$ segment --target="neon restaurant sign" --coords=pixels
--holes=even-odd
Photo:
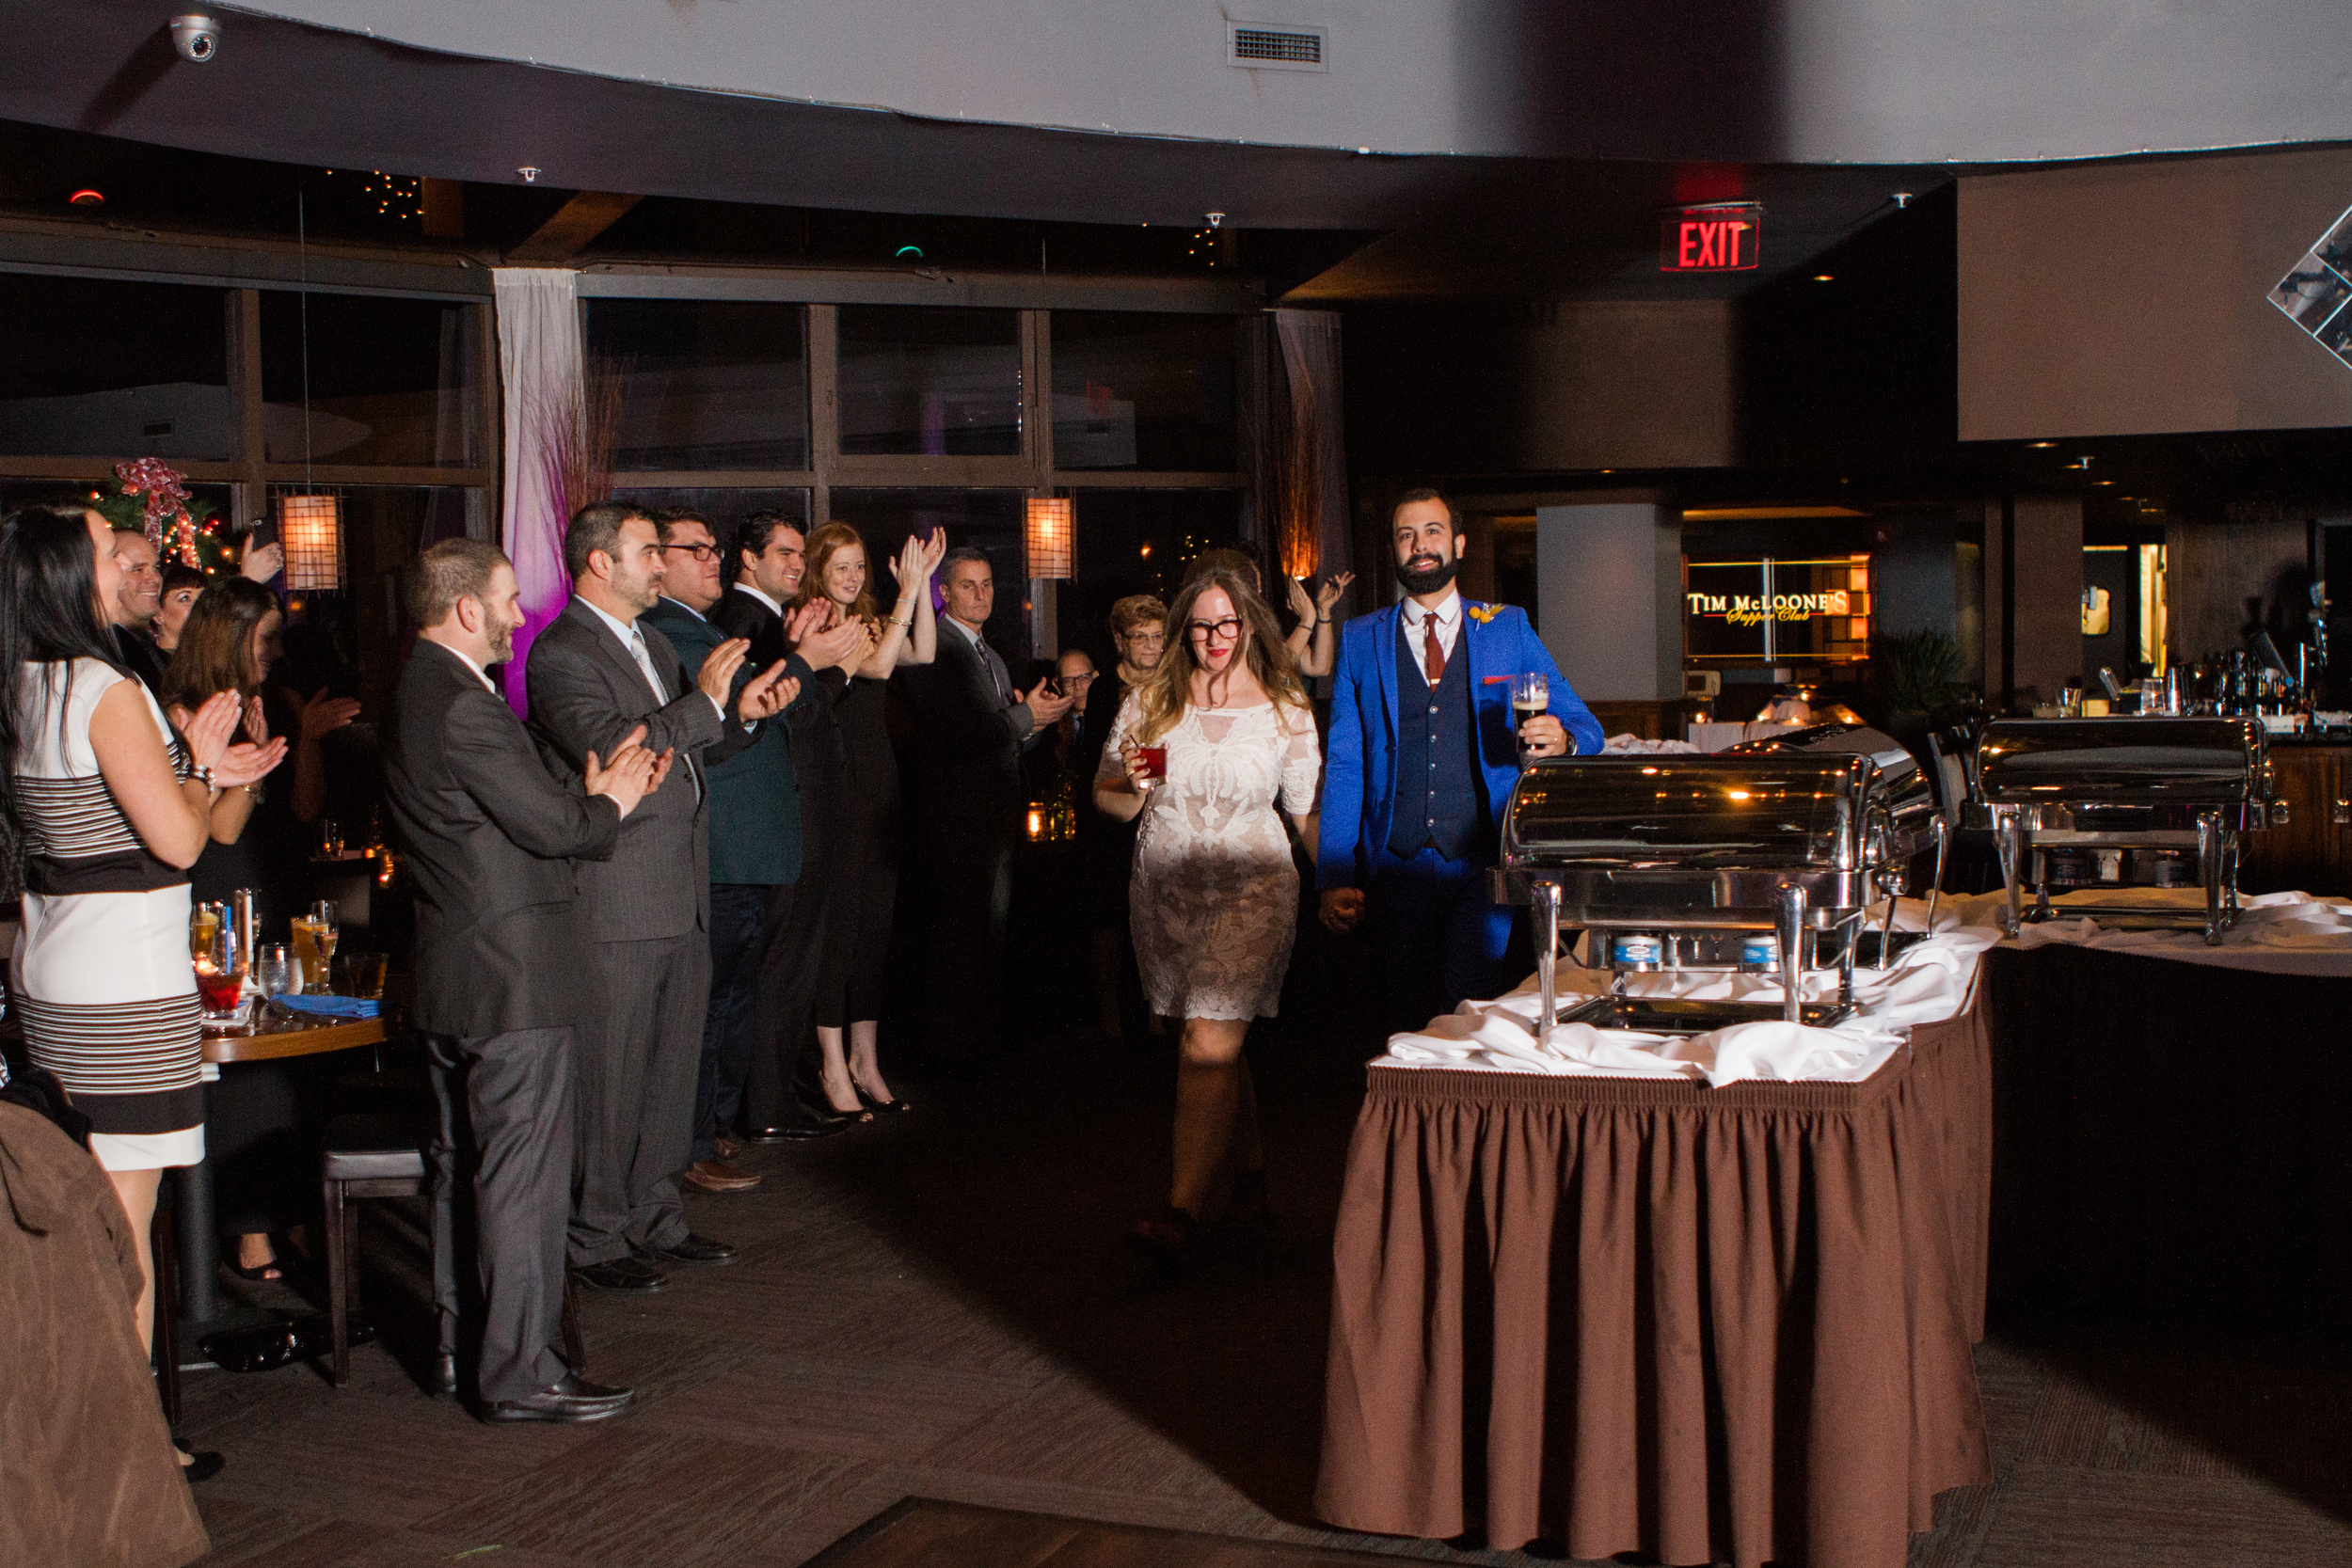
[[[1685,649],[1688,659],[1708,662],[1810,660],[1851,663],[1867,657],[1871,604],[1868,556],[1856,555],[1801,561],[1766,559],[1739,562],[1684,562]]]

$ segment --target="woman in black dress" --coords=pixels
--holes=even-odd
[[[214,832],[189,875],[194,900],[225,902],[242,888],[255,891],[257,942],[280,941],[307,894],[308,825],[320,816],[326,790],[320,738],[353,720],[359,705],[319,692],[298,709],[269,680],[283,616],[272,593],[257,583],[236,577],[205,588],[179,627],[163,682],[165,711],[176,727],[217,693],[230,693],[244,707],[250,736],[287,735],[294,740],[283,762],[259,784],[233,792],[214,816]],[[303,1063],[244,1065],[212,1085],[208,1107],[221,1224],[233,1247],[232,1267],[246,1278],[278,1277],[271,1233],[295,1230],[308,1212],[310,1184],[303,1179],[310,1152],[299,1136]]]
[[[814,1011],[822,1085],[830,1109],[838,1114],[907,1109],[881,1075],[877,1055],[879,1022],[895,896],[899,834],[898,774],[883,714],[888,677],[898,663],[929,664],[935,656],[936,630],[930,581],[946,548],[943,532],[908,540],[892,567],[898,592],[887,617],[881,616],[869,589],[866,551],[855,529],[836,521],[817,530],[806,541],[806,568],[794,610],[813,601],[828,603],[833,616],[864,620],[876,633],[873,653],[854,669],[834,709],[846,763],[843,808]]]
[[[1099,769],[1101,750],[1129,689],[1142,681],[1157,664],[1164,646],[1167,608],[1156,596],[1138,594],[1120,598],[1110,611],[1109,629],[1119,657],[1112,670],[1095,677],[1089,691],[1082,728],[1089,753],[1086,761],[1089,808],[1080,813],[1079,844],[1090,902],[1089,944],[1095,976],[1099,1031],[1115,1043],[1125,1037],[1120,999],[1130,965],[1128,899],[1137,824],[1115,819],[1091,807],[1091,780]]]

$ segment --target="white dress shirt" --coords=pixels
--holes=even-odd
[[[747,594],[780,617],[784,614],[784,607],[761,590],[748,581],[739,580],[733,585],[734,590]]]
[[[580,601],[607,626],[630,654],[659,702],[664,705],[673,700],[656,671],[641,630],[634,622],[623,623],[583,597]],[[709,701],[723,721],[726,716],[724,705],[705,691],[706,699]]]
[[[1412,664],[1428,679],[1424,651],[1425,641],[1424,623],[1434,618],[1438,642],[1449,664],[1453,657],[1461,625],[1462,603],[1458,591],[1450,588],[1446,598],[1434,610],[1424,610],[1408,597],[1403,602],[1400,633],[1405,637]]]

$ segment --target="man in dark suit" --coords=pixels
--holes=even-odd
[[[797,521],[776,511],[759,511],[746,516],[732,531],[722,569],[730,581],[708,615],[727,635],[749,640],[753,660],[778,658],[802,637],[812,677],[787,721],[800,820],[801,870],[788,906],[776,908],[763,947],[753,1024],[755,1043],[745,1084],[744,1113],[754,1142],[807,1140],[845,1131],[858,1118],[818,1114],[802,1087],[814,1080],[814,989],[825,934],[840,795],[846,784],[846,762],[833,708],[847,688],[845,668],[862,660],[853,641],[854,626],[815,634],[816,618],[787,626],[784,608],[798,594],[804,567],[804,535]]]
[[[763,1179],[734,1167],[737,1119],[756,1045],[758,975],[768,944],[790,916],[802,873],[801,800],[791,751],[789,717],[807,701],[814,673],[804,656],[837,657],[854,640],[854,628],[845,626],[795,641],[799,650],[786,657],[784,687],[791,692],[783,719],[759,726],[751,747],[708,768],[711,983],[704,1025],[690,1165],[680,1180],[693,1190],[715,1193],[748,1190]],[[656,519],[667,569],[662,596],[641,623],[660,629],[689,661],[700,662],[728,640],[725,631],[709,618],[723,597],[719,547],[707,519],[693,512],[671,511]]]
[[[164,666],[169,658],[154,641],[154,626],[161,603],[162,573],[157,547],[141,528],[117,527],[112,530],[116,556],[123,568],[123,582],[114,603],[108,607],[114,640],[121,665],[160,697]],[[274,543],[247,549],[239,574],[265,586],[282,567],[282,548]]]
[[[512,633],[523,621],[514,570],[498,549],[476,540],[446,540],[428,548],[409,568],[403,585],[406,611],[421,630],[397,685],[383,752],[387,800],[418,904],[414,1022],[424,1037],[441,1116],[433,1144],[435,1295],[441,1323],[439,1378],[454,1394],[461,1313],[455,1218],[460,1170],[470,1175],[481,1317],[476,1383],[485,1419],[584,1421],[618,1414],[631,1403],[631,1391],[589,1384],[569,1371],[549,1347],[561,1316],[574,1138],[572,1054],[584,1010],[575,976],[588,939],[575,896],[575,862],[611,856],[623,823],[657,782],[658,763],[637,729],[583,760],[580,792],[557,783],[485,670],[512,657]]]
[[[700,1043],[709,979],[706,766],[752,744],[742,726],[771,718],[783,706],[781,662],[733,691],[747,644],[729,640],[705,659],[692,678],[662,633],[637,621],[658,600],[665,568],[655,525],[642,508],[609,501],[581,508],[567,527],[564,554],[576,596],[533,641],[527,662],[530,727],[545,751],[569,768],[643,724],[648,748],[675,758],[674,776],[624,828],[610,862],[583,868],[582,888],[594,942],[588,975],[597,1006],[580,1053],[580,1132],[570,1254],[575,1273],[590,1288],[646,1293],[667,1288],[655,1263],[722,1264],[734,1260],[734,1248],[690,1232],[677,1182],[689,1161]]]
[[[942,562],[946,613],[938,631],[936,659],[929,665],[901,665],[894,677],[915,720],[914,821],[930,847],[931,913],[924,966],[928,994],[926,1040],[944,1067],[970,1068],[994,1041],[1005,932],[1009,905],[1011,855],[1024,806],[1020,753],[1062,717],[1073,702],[1042,680],[1025,696],[1018,691],[1001,657],[981,636],[993,606],[993,569],[984,552],[969,547],[950,551]]]

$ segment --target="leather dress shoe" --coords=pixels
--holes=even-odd
[[[745,1172],[721,1160],[694,1162],[680,1177],[681,1184],[693,1190],[713,1194],[740,1192],[755,1187],[764,1180],[763,1176]]]
[[[812,1120],[754,1129],[749,1135],[749,1141],[755,1144],[775,1144],[818,1139],[844,1132],[857,1124],[854,1118],[844,1117],[836,1119],[822,1121]]]
[[[735,1246],[691,1232],[675,1243],[641,1250],[639,1256],[654,1262],[704,1266],[719,1266],[734,1263],[739,1254]]]
[[[634,1258],[625,1258],[577,1267],[572,1272],[581,1284],[596,1290],[626,1293],[655,1293],[669,1288],[666,1276]]]
[[[455,1397],[458,1389],[458,1374],[454,1354],[444,1352],[437,1354],[433,1370],[433,1391],[444,1397]]]
[[[635,1398],[632,1389],[597,1385],[567,1373],[562,1380],[516,1399],[488,1402],[480,1412],[481,1418],[489,1422],[544,1421],[565,1423],[580,1423],[611,1418],[628,1411]]]

